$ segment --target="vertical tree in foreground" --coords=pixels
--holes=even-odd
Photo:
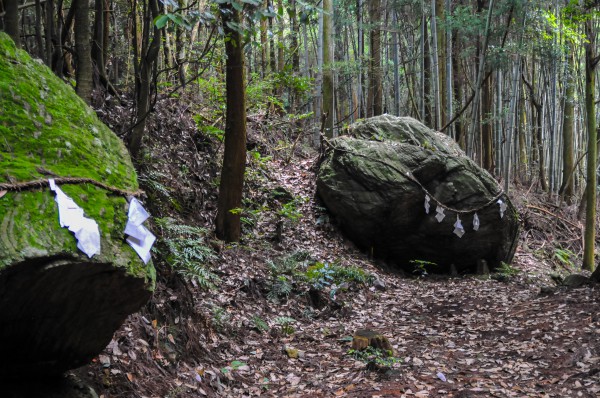
[[[334,99],[334,78],[333,74],[334,60],[333,35],[333,0],[324,0],[323,3],[323,101],[322,105],[323,111],[323,117],[328,117],[325,121],[325,130],[324,132],[327,137],[333,137],[334,121],[335,116]]]
[[[239,241],[241,233],[240,209],[241,205],[246,156],[246,118],[245,97],[244,60],[242,36],[240,29],[241,23],[241,12],[229,2],[225,2],[220,5],[221,18],[223,23],[226,58],[226,118],[224,152],[224,157],[221,175],[216,223],[216,233],[218,238],[230,242]]]
[[[597,155],[597,136],[595,110],[595,69],[599,59],[594,55],[595,39],[596,33],[592,17],[588,16],[585,27],[587,39],[585,50],[585,106],[587,118],[588,146],[587,144],[587,176],[586,180],[587,184],[586,195],[586,220],[584,236],[584,245],[583,268],[594,271],[595,232],[596,206],[596,196],[597,179],[596,175]]]

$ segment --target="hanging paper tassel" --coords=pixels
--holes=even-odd
[[[496,202],[499,204],[500,210],[500,218],[503,218],[505,212],[507,208],[507,205],[500,199]]]
[[[478,217],[477,213],[475,213],[473,219],[473,230],[478,231],[478,230],[480,226],[480,221]]]
[[[426,214],[429,214],[430,206],[430,198],[427,194],[425,197],[425,201],[424,205]]]
[[[453,233],[457,235],[460,239],[465,233],[465,231],[460,220],[459,216],[457,214],[457,219],[455,223],[454,224],[454,228],[455,226]]]
[[[437,213],[435,217],[436,218],[438,222],[442,222],[442,221],[445,217],[444,210],[438,203],[438,205],[436,208],[436,213]]]

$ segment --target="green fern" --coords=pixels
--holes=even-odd
[[[175,219],[168,217],[154,219],[162,231],[162,245],[158,250],[163,256],[166,262],[177,272],[189,280],[195,281],[201,288],[208,289],[214,288],[219,279],[206,265],[215,260],[216,256],[213,250],[205,244],[205,237],[207,230],[203,228],[178,223]]]

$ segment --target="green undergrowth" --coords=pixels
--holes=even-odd
[[[185,278],[192,281],[202,288],[207,289],[215,288],[219,280],[218,276],[209,268],[217,258],[212,248],[207,244],[206,237],[208,231],[204,228],[187,225],[179,222],[173,218],[167,217],[154,219],[156,223],[159,227],[161,232],[161,241],[157,244],[156,249],[161,258],[177,272]]]
[[[372,275],[357,266],[344,266],[340,264],[316,261],[306,252],[300,251],[267,262],[269,270],[268,291],[267,297],[273,301],[287,300],[292,293],[305,291],[306,289],[329,290],[332,297],[341,289],[345,289],[353,285],[370,285],[374,279]]]
[[[393,356],[393,352],[387,351],[369,346],[363,350],[358,350],[352,349],[348,350],[347,354],[353,358],[359,361],[363,362],[368,365],[372,364],[376,365],[380,367],[393,367],[394,365],[403,362],[400,358]]]

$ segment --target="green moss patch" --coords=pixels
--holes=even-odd
[[[128,153],[122,142],[75,93],[73,89],[58,78],[41,62],[33,59],[24,51],[16,49],[10,38],[0,31],[0,157],[0,182],[11,183],[45,179],[49,176],[89,178],[123,190],[134,191],[138,189],[137,177]],[[72,233],[58,224],[58,211],[53,192],[48,188],[18,192],[10,191],[0,199],[0,270],[18,262],[39,257],[68,256],[76,261],[91,261],[76,248],[77,243]],[[86,216],[97,220],[101,235],[101,252],[90,260],[125,268],[127,274],[154,282],[154,267],[144,265],[133,250],[124,241],[123,231],[127,217],[127,204],[124,198],[90,184],[62,185],[61,189],[83,208]]]
[[[14,45],[6,34],[0,32],[0,118],[0,182],[27,181],[47,177],[48,172],[63,177],[88,177],[119,188],[133,190],[137,189],[137,178],[126,149],[121,141],[97,117],[93,110],[84,103],[71,88],[54,75],[44,64],[33,59],[24,51],[15,49]]]

